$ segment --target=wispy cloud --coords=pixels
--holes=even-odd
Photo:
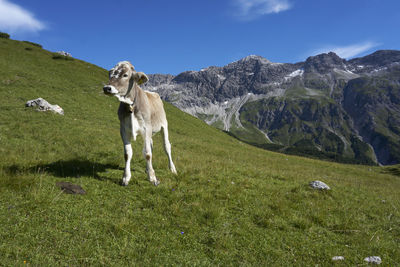
[[[326,46],[312,51],[312,55],[315,55],[323,53],[332,52],[336,53],[339,56],[346,59],[354,57],[370,50],[376,47],[381,45],[381,43],[379,43],[367,41],[367,42],[360,43],[344,46]]]
[[[234,4],[236,8],[235,16],[242,20],[252,20],[263,15],[278,13],[282,12],[291,8],[292,4],[287,0],[234,0]]]
[[[12,3],[7,0],[0,0],[0,30],[9,32],[13,33],[18,32],[36,32],[45,29],[45,24],[34,17],[32,13],[18,5]]]

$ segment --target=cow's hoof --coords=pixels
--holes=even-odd
[[[161,183],[159,182],[161,181],[158,180],[151,182],[155,185],[153,186],[157,186]]]
[[[122,181],[121,179],[120,185],[123,186],[127,186],[129,182],[124,179]]]
[[[170,166],[170,171],[174,174],[176,175],[177,173],[176,169],[174,164],[172,163]]]

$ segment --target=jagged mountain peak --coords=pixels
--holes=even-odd
[[[367,56],[366,56],[350,60],[349,63],[354,64],[360,65],[381,66],[386,66],[396,62],[400,62],[400,51],[398,50],[379,50]]]
[[[249,55],[235,62],[245,63],[248,62],[255,61],[259,62],[263,64],[271,64],[272,62],[265,58],[261,56],[257,55]]]
[[[337,63],[345,61],[346,60],[340,57],[334,52],[330,52],[328,53],[324,53],[313,56],[308,57],[306,61],[306,62],[310,62],[323,61],[328,63],[332,62],[336,62]]]
[[[345,64],[346,60],[339,57],[336,53],[332,52],[328,52],[330,53],[324,53],[314,56],[312,56],[308,57],[304,65],[304,68],[305,72],[314,72],[325,73],[335,68],[341,69],[345,69]]]

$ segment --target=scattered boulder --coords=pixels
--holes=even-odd
[[[378,265],[382,263],[382,261],[380,257],[378,256],[371,256],[367,257],[363,260],[369,263]]]
[[[63,110],[60,106],[56,105],[52,105],[42,98],[38,98],[36,99],[27,101],[25,105],[27,107],[33,107],[37,106],[38,107],[37,110],[40,111],[51,111],[57,113],[61,115],[64,115],[64,111]]]
[[[56,184],[64,193],[71,194],[86,194],[86,192],[81,186],[77,185],[67,182],[57,182]]]
[[[310,185],[313,189],[324,190],[330,190],[330,187],[326,184],[324,182],[318,181],[312,181],[310,184]]]
[[[344,259],[344,257],[342,256],[334,256],[333,258],[332,256],[332,261],[343,261]]]
[[[64,56],[71,57],[73,56],[69,53],[64,51],[58,51],[55,53],[57,53]]]

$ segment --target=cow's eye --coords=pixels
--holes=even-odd
[[[128,77],[128,74],[124,74],[123,77]]]

